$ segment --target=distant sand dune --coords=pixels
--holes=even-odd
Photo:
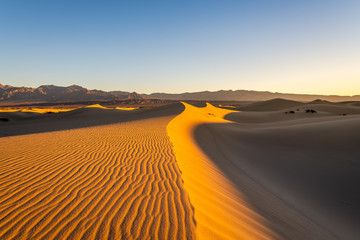
[[[97,108],[106,109],[106,108],[99,104],[94,104],[92,105],[86,106],[86,108]]]
[[[130,110],[135,110],[140,108],[137,107],[129,107],[123,108],[125,107],[117,107],[114,109],[121,110],[125,110],[129,111]]]
[[[247,105],[235,108],[234,110],[247,111],[275,111],[298,106],[304,104],[301,102],[277,98],[278,99],[275,99],[264,101],[257,102]]]
[[[13,112],[18,112],[35,113],[52,113],[65,112],[70,111],[76,109],[75,107],[71,108],[36,108],[24,107],[22,108],[0,108],[0,113]]]
[[[0,138],[0,239],[121,239],[194,239],[195,222],[189,198],[183,187],[180,171],[176,163],[169,139],[166,133],[166,126],[172,117],[159,117],[124,123],[64,131]]]
[[[340,103],[332,103],[324,101],[314,101],[310,103],[303,103],[280,99],[275,99],[268,101],[255,103],[242,107],[235,108],[238,110],[244,110],[239,112],[233,112],[226,115],[225,119],[236,122],[245,124],[250,123],[250,124],[269,123],[275,123],[281,121],[289,121],[289,120],[301,122],[307,121],[312,122],[315,118],[322,117],[353,115],[360,115],[360,107],[356,107],[355,105]],[[316,111],[316,113],[306,113],[307,109],[312,109]],[[293,110],[293,113],[288,113]]]
[[[3,125],[0,121],[0,137],[20,135],[36,133],[81,128],[95,126],[145,119],[162,116],[175,116],[181,112],[184,107],[179,103],[148,109],[141,109],[133,111],[124,111],[116,109],[107,109],[96,107],[84,108],[80,108],[70,111],[53,114],[24,113],[22,112],[0,112],[0,116],[11,119]]]

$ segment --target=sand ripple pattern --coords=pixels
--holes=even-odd
[[[166,133],[166,126],[172,117],[162,117],[146,120],[80,129],[0,138],[0,239],[193,239],[195,231],[194,213],[187,193],[184,189],[180,171],[177,165],[170,141]]]

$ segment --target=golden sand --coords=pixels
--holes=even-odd
[[[203,109],[185,103],[135,111],[107,110],[99,104],[62,114],[25,116],[29,114],[2,114],[11,120],[0,122],[0,239],[245,239],[355,239],[359,236],[356,189],[359,177],[357,161],[360,123],[360,109],[353,106],[311,105],[319,111],[315,114],[308,114],[304,111],[309,105],[300,106],[295,115],[284,114],[282,110],[266,112],[239,112],[215,107],[209,104]],[[327,183],[334,180],[340,186],[347,186],[337,189]],[[338,195],[344,190],[344,196]],[[267,106],[272,109],[278,106]]]
[[[137,107],[122,107],[108,108],[101,106],[103,105],[97,104],[93,104],[95,105],[90,105],[85,108],[97,108],[106,109],[110,109],[125,110],[134,110],[139,108]]]
[[[66,108],[30,108],[26,107],[28,108],[0,108],[0,112],[22,112],[39,113],[54,113],[71,111],[76,109],[78,109],[74,107]]]
[[[84,107],[87,108],[99,108],[106,109],[106,108],[99,104],[93,104],[95,105],[91,105]]]
[[[123,110],[128,110],[126,111],[131,110],[135,110],[140,108],[137,107],[117,107],[114,109]]]
[[[177,165],[169,138],[166,133],[166,126],[172,117],[162,117],[146,120],[73,130],[0,138],[0,239],[128,239],[194,239],[195,225],[192,208],[188,196],[183,187],[180,171]]]
[[[8,107],[4,108],[0,108],[0,113],[2,112],[6,113],[7,112],[19,112],[38,113],[42,113],[40,114],[49,113],[55,113],[71,111],[79,108],[77,107],[43,107],[45,108],[37,107],[17,107],[13,108],[11,107]],[[95,105],[91,105],[84,107],[87,108],[92,108],[111,109],[123,110],[127,111],[139,109],[138,107],[124,107],[106,108],[99,104],[93,104]]]

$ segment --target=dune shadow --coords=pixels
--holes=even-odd
[[[358,186],[360,179],[360,151],[357,144],[360,140],[360,131],[353,131],[356,129],[360,130],[360,117],[344,122],[327,123],[320,127],[309,125],[298,127],[294,127],[267,129],[247,128],[236,123],[209,123],[198,126],[194,133],[194,138],[201,149],[219,168],[246,198],[259,214],[267,220],[271,228],[285,239],[355,239],[360,233],[357,227],[360,220],[360,192]]]

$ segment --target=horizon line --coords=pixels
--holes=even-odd
[[[45,86],[68,87],[74,86],[78,86],[84,88],[88,90],[94,90],[106,92],[117,91],[127,92],[131,93],[133,92],[145,95],[156,94],[183,94],[192,93],[209,92],[230,91],[234,91],[232,92],[239,91],[260,92],[266,92],[270,93],[279,94],[303,95],[307,95],[312,96],[310,95],[319,96],[326,96],[330,97],[332,96],[347,97],[351,97],[360,96],[360,94],[348,95],[327,94],[311,93],[298,93],[282,92],[266,90],[242,89],[226,89],[212,90],[214,91],[208,90],[204,90],[189,92],[190,91],[178,92],[170,92],[162,91],[147,93],[140,93],[139,91],[117,90],[119,89],[113,90],[106,90],[102,89],[94,88],[91,89],[81,85],[76,84],[72,84],[67,86],[63,86],[52,84],[44,84],[37,87],[21,86],[17,86],[6,84],[4,84],[0,83],[0,85],[5,86],[9,86],[19,88],[34,88],[34,89]]]

